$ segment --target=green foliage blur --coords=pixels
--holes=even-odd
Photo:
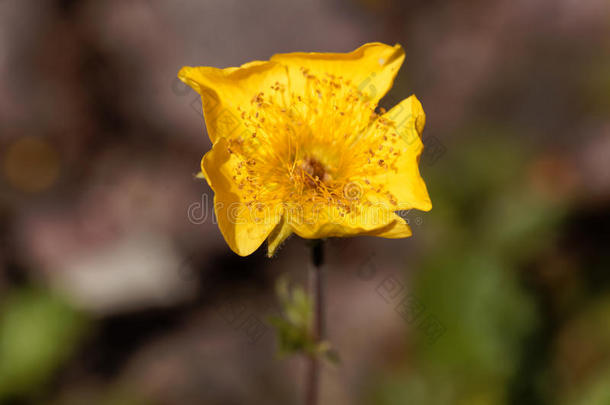
[[[86,317],[73,309],[70,305],[60,298],[43,289],[24,289],[14,291],[0,301],[0,399],[37,393],[40,387],[47,383],[62,363],[67,360],[83,336],[86,325]]]
[[[435,204],[433,214],[426,217],[431,230],[426,243],[427,252],[413,281],[417,296],[445,326],[447,332],[432,344],[413,331],[407,342],[410,356],[381,375],[370,386],[370,394],[364,402],[385,405],[420,404],[433,405],[456,404],[583,404],[599,405],[610,404],[610,291],[594,294],[577,284],[586,284],[585,263],[574,263],[572,278],[563,284],[547,286],[547,280],[533,279],[546,271],[556,272],[555,277],[568,277],[560,269],[548,268],[563,252],[557,250],[573,207],[567,199],[558,199],[538,189],[531,179],[532,157],[518,141],[508,136],[485,136],[504,131],[486,126],[467,130],[471,134],[453,148],[447,157],[425,173]],[[575,374],[571,362],[587,362],[585,376]],[[564,300],[559,308],[549,308],[548,300]]]

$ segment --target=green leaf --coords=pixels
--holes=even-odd
[[[285,277],[280,277],[276,284],[276,292],[280,304],[282,316],[273,316],[268,318],[268,322],[273,326],[276,331],[279,346],[278,353],[281,356],[296,354],[317,355],[322,355],[326,356],[330,349],[330,345],[324,346],[324,343],[316,343],[311,335],[313,316],[313,301],[303,288],[299,287],[295,287],[291,288]],[[330,355],[331,358],[337,357]]]
[[[86,322],[84,315],[79,312],[62,299],[44,290],[34,289],[23,289],[12,293],[2,300],[0,308],[0,400],[11,395],[26,395],[47,382],[59,366],[69,357],[84,333]]]

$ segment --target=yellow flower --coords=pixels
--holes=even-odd
[[[412,235],[409,226],[395,211],[409,209],[431,210],[431,204],[425,185],[419,174],[418,163],[423,146],[420,138],[425,122],[425,116],[420,102],[412,95],[388,111],[376,111],[378,101],[390,88],[405,56],[400,45],[392,46],[371,42],[350,53],[300,53],[276,54],[268,61],[254,61],[237,68],[183,67],[177,76],[201,94],[206,125],[213,147],[201,160],[202,173],[215,193],[214,206],[220,230],[232,250],[241,256],[250,255],[268,238],[268,253],[270,257],[280,243],[293,233],[305,238],[369,235],[390,238],[402,238]]]

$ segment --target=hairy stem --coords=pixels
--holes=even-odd
[[[322,266],[324,261],[323,240],[313,240],[311,246],[311,256],[312,264],[310,272],[310,288],[311,296],[314,297],[314,315],[312,333],[312,338],[316,344],[322,341],[325,336],[324,288],[324,278]],[[320,359],[318,355],[313,354],[308,357],[309,365],[306,386],[306,405],[317,405],[319,397],[320,375]]]

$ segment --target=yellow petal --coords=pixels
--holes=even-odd
[[[250,109],[252,99],[261,92],[267,91],[270,87],[277,83],[287,85],[287,76],[285,67],[274,62],[262,61],[254,61],[241,66],[222,69],[210,67],[183,67],[177,76],[201,95],[206,126],[210,139],[213,143],[220,137],[230,137],[239,134],[245,130],[241,118],[242,112]]]
[[[397,234],[393,237],[402,237],[411,236],[401,232],[406,236],[399,236],[399,224],[393,224],[402,219],[384,206],[363,207],[357,212],[347,214],[338,207],[333,205],[321,205],[319,206],[304,206],[286,207],[285,214],[289,223],[296,234],[303,238],[312,239],[331,237],[339,237],[363,235]]]
[[[423,144],[421,140],[421,136],[425,123],[425,115],[421,103],[413,94],[383,115],[383,119],[388,119],[394,122],[399,136],[395,143],[386,143],[388,148],[393,147],[398,156],[392,169],[379,168],[378,174],[370,179],[375,184],[382,184],[396,199],[399,205],[394,209],[401,210],[414,208],[419,210],[428,211],[432,208],[431,201],[425,184],[420,175],[418,165],[420,155],[423,149]]]
[[[391,46],[380,43],[368,43],[349,53],[290,53],[273,55],[270,60],[287,65],[289,74],[291,90],[300,93],[304,92],[307,84],[302,72],[303,68],[308,69],[309,73],[323,80],[328,73],[348,80],[356,87],[369,97],[370,101],[376,104],[387,92],[391,87],[395,77],[404,59],[404,51],[400,45]]]
[[[292,228],[286,220],[285,215],[280,222],[271,233],[268,238],[268,251],[267,256],[272,257],[280,244],[292,234]]]
[[[381,237],[390,239],[394,239],[410,237],[413,234],[409,226],[404,219],[399,216],[395,214],[394,220],[384,227],[369,232],[365,235]]]
[[[232,176],[240,162],[238,158],[228,152],[228,143],[225,138],[220,138],[213,146],[212,150],[205,155],[202,161],[202,170],[208,183],[215,193],[214,208],[219,227],[224,238],[233,251],[242,256],[247,256],[256,250],[264,241],[280,220],[282,212],[280,205],[246,206],[243,202],[243,196],[238,184],[233,181]]]

